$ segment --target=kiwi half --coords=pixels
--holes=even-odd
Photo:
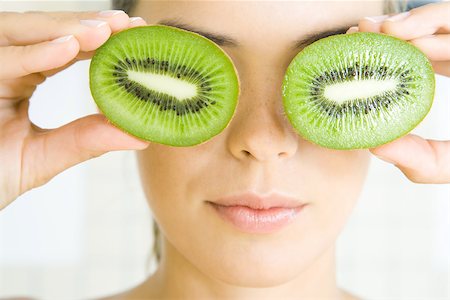
[[[172,146],[190,146],[202,143],[223,131],[231,120],[237,105],[239,90],[239,83],[235,68],[230,58],[221,48],[207,38],[192,32],[164,25],[152,25],[128,29],[114,35],[95,52],[90,65],[90,87],[92,95],[101,112],[115,125],[124,131],[145,140]]]
[[[406,134],[419,124],[430,110],[434,97],[435,81],[433,69],[427,58],[417,47],[397,38],[379,33],[358,32],[358,33],[334,35],[320,40],[306,47],[294,57],[288,68],[284,78],[282,87],[283,103],[287,117],[297,132],[306,139],[324,147],[336,149],[358,149],[375,147],[389,142]]]

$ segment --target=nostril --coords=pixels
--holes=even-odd
[[[251,153],[250,152],[246,150],[242,150],[242,151],[246,157],[251,156]]]
[[[286,152],[281,152],[277,155],[281,158],[289,156],[288,155],[288,153]]]
[[[246,150],[242,150],[241,152],[243,153],[245,157],[249,157],[252,156],[252,157],[254,156],[251,152]],[[278,152],[278,157],[281,158],[283,158],[289,156],[288,152],[280,152],[279,154]]]

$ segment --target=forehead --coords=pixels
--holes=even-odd
[[[255,43],[269,43],[274,40],[282,42],[295,40],[302,36],[321,30],[353,25],[362,17],[382,14],[384,1],[140,1],[137,7],[136,14],[144,16],[149,23],[156,23],[162,20],[172,19],[208,31],[221,33],[232,37],[244,45],[248,42]]]

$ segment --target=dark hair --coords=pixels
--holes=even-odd
[[[136,4],[137,0],[112,0],[112,8],[122,10],[129,14],[131,13],[133,9]]]

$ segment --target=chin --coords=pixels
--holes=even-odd
[[[238,239],[234,238],[226,239],[226,236],[222,236],[221,243],[215,247],[215,251],[207,254],[201,255],[197,258],[203,257],[195,265],[209,276],[224,283],[237,286],[259,288],[277,286],[288,282],[294,279],[307,270],[309,266],[315,262],[332,244],[332,240],[325,238],[321,240],[317,239],[309,240],[307,235],[298,234],[294,236],[290,234],[275,236],[271,238],[249,237]]]
[[[272,264],[260,264],[256,266],[249,263],[238,268],[225,268],[217,272],[214,277],[219,280],[229,285],[253,288],[266,288],[284,284],[292,280],[297,277],[303,268],[300,264],[281,265],[279,264],[275,266]]]

